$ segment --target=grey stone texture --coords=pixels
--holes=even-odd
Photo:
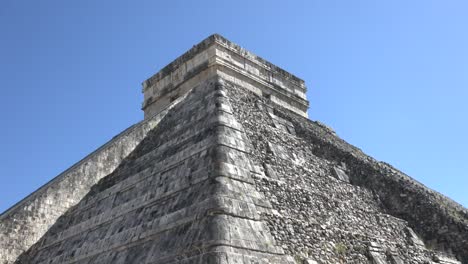
[[[342,140],[330,129],[291,112],[234,84],[228,84],[229,97],[236,116],[253,146],[251,158],[257,166],[265,168],[264,173],[254,175],[257,189],[264,194],[272,205],[273,211],[263,213],[274,238],[286,253],[298,259],[313,259],[320,263],[389,263],[437,263],[440,254],[447,255],[468,263],[468,210],[417,182],[389,165],[376,161]],[[282,119],[294,128],[287,129],[277,124]]]
[[[0,263],[12,263],[17,257],[40,239],[62,214],[80,201],[98,181],[113,171],[122,161],[140,142],[146,135],[148,131],[154,128],[167,111],[163,111],[159,114],[128,128],[123,132],[40,188],[0,215]]]
[[[99,181],[82,200],[63,215],[34,246],[20,256],[17,263],[240,263],[292,263],[292,259],[285,255],[281,247],[276,246],[266,223],[260,217],[260,212],[271,206],[255,188],[250,172],[261,170],[252,165],[247,155],[250,148],[239,124],[234,117],[223,87],[214,78],[194,88],[183,101],[174,107],[119,166],[114,172]]]
[[[301,115],[306,116],[309,103],[306,98],[306,89],[304,81],[282,69],[229,41],[218,34],[214,34],[195,46],[143,83],[144,102],[142,107],[147,118],[164,109],[173,99],[185,94],[202,81],[215,76],[220,76],[229,81],[240,85],[260,95],[268,96],[271,101]]]
[[[265,264],[270,263],[381,263],[385,264],[422,263],[468,263],[468,210],[419,183],[387,164],[377,161],[340,139],[333,130],[321,123],[308,120],[302,107],[308,105],[303,81],[215,34],[196,46],[144,83],[145,103],[145,121],[132,127],[0,216],[0,263],[181,263]]]

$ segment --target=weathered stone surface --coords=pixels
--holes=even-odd
[[[206,81],[191,91],[184,100],[174,106],[160,122],[111,174],[99,181],[83,199],[61,216],[37,243],[18,258],[17,263],[225,263],[238,263],[241,257],[245,262],[266,263],[287,263],[291,260],[284,253],[282,248],[278,247],[268,231],[266,223],[261,219],[260,212],[271,206],[255,188],[250,174],[255,170],[249,159],[250,146],[232,114],[223,84],[215,78]]]
[[[257,164],[264,165],[267,176],[274,170],[276,177],[254,177],[259,191],[263,193],[277,213],[265,212],[264,214],[274,238],[291,256],[312,256],[322,263],[367,263],[371,261],[385,263],[419,263],[430,262],[435,253],[439,250],[447,252],[460,260],[466,259],[468,252],[467,242],[468,230],[466,209],[418,183],[390,166],[376,161],[341,140],[328,128],[305,119],[279,106],[274,106],[266,99],[255,95],[241,86],[230,84],[228,89],[235,114],[242,125],[253,146],[251,159]],[[435,251],[428,250],[417,236],[434,238],[441,244],[452,248],[436,247]],[[276,117],[288,120],[294,127],[295,135],[277,126]],[[440,227],[445,226],[448,222],[457,227],[458,232],[438,231]],[[379,244],[380,251],[368,251],[367,246],[373,243]],[[350,185],[344,176],[338,177],[346,170]],[[417,235],[410,227],[420,231]],[[274,109],[273,116],[267,109]]]
[[[144,100],[143,107],[146,119],[165,108],[173,99],[185,94],[201,82],[214,76],[220,76],[229,81],[238,84],[262,96],[267,96],[269,100],[301,115],[306,116],[309,103],[306,98],[306,89],[304,81],[293,75],[218,35],[214,34],[195,46],[143,83]]]
[[[0,218],[0,263],[181,263],[265,264],[302,263],[468,263],[468,213],[466,209],[447,198],[429,189],[385,163],[378,162],[342,140],[326,125],[306,119],[303,110],[307,103],[303,81],[215,34],[196,46],[144,83],[145,103],[145,122],[131,128],[5,213]]]
[[[424,248],[425,246],[424,242],[423,242],[413,230],[412,228],[408,227],[406,229],[407,234],[411,244],[412,244],[417,247],[421,247]]]
[[[0,215],[0,263],[12,263],[17,257],[40,239],[59,217],[81,200],[98,181],[113,171],[123,160],[143,139],[149,130],[155,127],[168,111],[163,111],[158,114],[129,128],[89,155],[62,173],[45,185]]]
[[[461,262],[453,259],[451,258],[446,257],[442,256],[436,256],[435,255],[434,260],[436,263],[447,264],[461,264]]]
[[[342,169],[335,167],[333,167],[332,170],[332,174],[335,178],[344,182],[350,183],[349,182],[349,177]]]

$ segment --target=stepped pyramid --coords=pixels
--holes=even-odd
[[[129,128],[5,212],[0,217],[0,263],[74,263],[78,264],[105,263],[253,264],[278,263],[375,263],[379,264],[434,263],[468,263],[468,210],[444,196],[429,189],[386,163],[377,161],[339,138],[327,125],[307,119],[308,102],[305,95],[306,88],[302,80],[218,35],[211,35],[143,83],[145,119]]]

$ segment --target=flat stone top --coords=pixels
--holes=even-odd
[[[290,82],[295,84],[305,92],[306,89],[304,81],[296,76],[258,56],[250,52],[238,45],[230,41],[218,34],[213,34],[199,43],[170,63],[157,73],[143,82],[144,89],[151,86],[178,68],[184,63],[213,45],[216,44],[223,46],[245,58],[249,59],[260,65],[267,70],[283,77]]]

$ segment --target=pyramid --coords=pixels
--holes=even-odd
[[[426,187],[388,164],[377,161],[338,137],[327,125],[307,119],[308,104],[304,81],[216,34],[202,41],[143,83],[145,119],[123,132],[0,215],[0,263],[159,263],[201,264],[282,263],[375,263],[379,264],[428,263],[468,263],[468,210],[450,199]]]

